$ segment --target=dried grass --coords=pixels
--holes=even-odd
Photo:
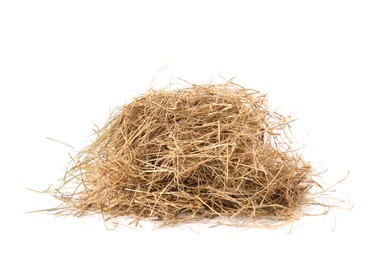
[[[271,110],[268,106],[266,97],[255,90],[245,88],[231,81],[221,84],[188,85],[178,89],[152,90],[141,96],[135,98],[128,104],[117,109],[103,128],[96,131],[96,140],[74,158],[55,194],[63,203],[53,211],[57,214],[82,216],[92,213],[103,214],[105,219],[116,219],[123,216],[132,218],[137,222],[141,219],[153,219],[164,225],[171,225],[210,218],[221,217],[225,219],[264,219],[285,222],[301,217],[302,208],[313,203],[312,187],[316,185],[313,179],[314,173],[310,165],[294,150],[286,132],[289,128],[289,119]]]

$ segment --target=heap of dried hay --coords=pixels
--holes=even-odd
[[[64,201],[57,209],[57,213],[81,216],[91,213],[101,213],[108,219],[124,216],[137,220],[146,218],[156,220],[168,225],[208,218],[221,217],[225,218],[240,217],[252,219],[269,219],[285,222],[299,217],[302,206],[312,203],[310,188],[315,184],[311,167],[292,148],[284,130],[288,127],[288,119],[268,109],[266,97],[251,89],[246,89],[230,81],[224,84],[189,85],[175,90],[150,91],[117,110],[104,127],[96,132],[96,140],[74,158],[72,167],[66,172],[61,186],[57,191],[57,197]]]

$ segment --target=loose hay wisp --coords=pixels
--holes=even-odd
[[[135,98],[128,104],[117,109],[103,128],[96,131],[96,140],[73,159],[56,194],[64,203],[54,210],[59,214],[70,214],[81,216],[91,213],[102,213],[105,219],[113,219],[124,216],[135,220],[144,219],[158,220],[162,225],[169,225],[209,218],[221,217],[225,219],[247,218],[252,219],[265,219],[285,222],[300,217],[302,207],[312,202],[311,188],[315,185],[312,168],[292,147],[285,131],[289,126],[289,119],[269,109],[266,96],[229,81],[224,84],[189,85],[175,90],[152,90],[141,96]]]

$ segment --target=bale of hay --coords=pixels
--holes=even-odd
[[[217,217],[230,218],[270,219],[284,222],[299,217],[302,207],[310,202],[310,189],[314,185],[312,167],[292,149],[284,130],[288,127],[289,120],[281,115],[269,109],[266,96],[255,90],[247,89],[230,81],[223,84],[188,85],[174,90],[150,90],[144,95],[135,98],[128,104],[117,109],[103,128],[96,131],[96,140],[74,158],[56,194],[64,203],[56,209],[57,213],[81,216],[91,213],[102,213],[107,220],[124,216],[137,220],[142,219],[158,220],[162,224],[169,225]]]

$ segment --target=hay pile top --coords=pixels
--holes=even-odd
[[[300,216],[301,207],[310,203],[310,190],[313,184],[311,167],[291,148],[289,140],[284,131],[288,127],[288,119],[268,108],[266,96],[259,93],[255,90],[244,88],[232,82],[221,84],[190,85],[174,90],[152,90],[141,96],[135,98],[128,104],[117,109],[103,128],[96,131],[96,140],[74,158],[56,194],[64,203],[56,209],[58,214],[70,214],[81,216],[91,213],[102,213],[107,220],[124,216],[135,220],[146,219],[158,220],[161,224],[170,225],[214,217],[231,218],[270,219],[285,222]]]

